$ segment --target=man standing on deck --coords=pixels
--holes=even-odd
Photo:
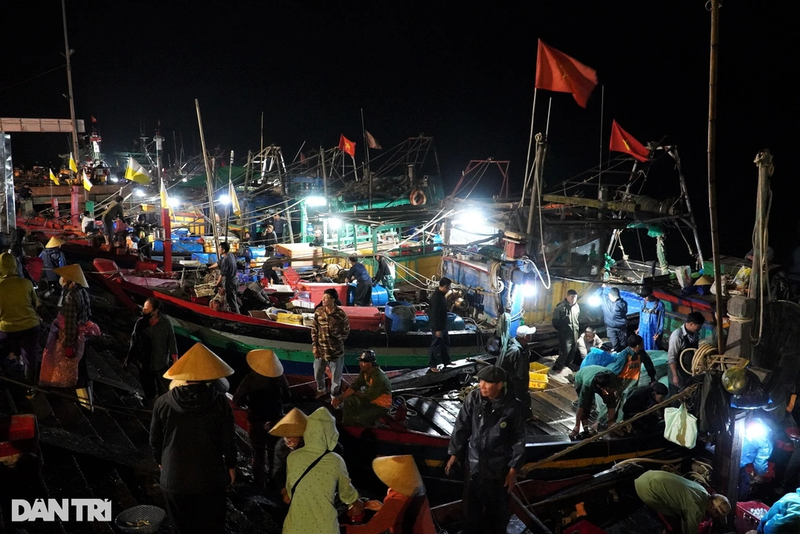
[[[145,396],[149,404],[153,403],[157,397],[169,391],[169,383],[163,376],[173,362],[178,359],[178,352],[173,327],[168,317],[162,315],[162,302],[150,296],[145,302],[142,309],[142,317],[137,320],[131,338],[128,354],[125,360],[125,365],[131,360],[139,364],[139,376]]]
[[[429,366],[429,372],[439,372],[439,364],[446,366],[450,364],[449,347],[449,340],[447,318],[448,309],[447,311],[446,294],[449,292],[452,282],[449,278],[443,277],[440,281],[437,289],[434,290],[430,298],[429,311],[429,324],[432,335],[432,342],[430,351]]]
[[[558,334],[559,346],[559,354],[551,369],[552,374],[562,374],[563,367],[573,367],[576,351],[576,342],[579,336],[579,328],[580,308],[577,303],[578,295],[574,289],[568,290],[566,298],[560,303],[556,307],[553,314],[552,323]]]
[[[627,317],[628,309],[627,302],[620,297],[620,292],[618,288],[613,287],[608,290],[606,298],[602,300],[604,320],[607,336],[611,342],[615,351],[620,351],[624,349],[626,345],[627,335]]]
[[[273,228],[279,244],[285,242],[285,235],[287,227],[287,221],[281,217],[280,213],[276,213],[273,218]]]
[[[356,281],[356,286],[353,305],[357,306],[371,306],[372,280],[365,266],[360,262],[358,257],[354,255],[349,257],[349,261],[351,265],[348,276],[349,281]]]
[[[683,370],[680,365],[680,358],[683,351],[688,348],[692,348],[697,349],[699,345],[699,336],[698,332],[705,322],[705,318],[698,312],[692,312],[688,314],[686,323],[680,328],[673,331],[669,338],[668,355],[668,365],[670,394],[674,394],[685,388],[688,383],[689,377]]]
[[[103,228],[106,240],[106,244],[110,247],[113,242],[114,234],[114,225],[116,220],[118,219],[122,220],[124,218],[123,205],[123,198],[121,195],[117,195],[102,215]]]
[[[316,308],[314,313],[313,324],[311,328],[312,350],[314,357],[314,373],[317,387],[316,398],[319,399],[327,395],[325,379],[326,370],[329,365],[331,369],[331,395],[336,397],[340,392],[341,377],[344,364],[344,344],[350,332],[349,320],[347,316],[336,303],[338,297],[335,289],[329,288],[324,291],[321,305]]]
[[[478,373],[480,387],[468,394],[458,415],[451,437],[448,452],[451,456],[444,470],[449,475],[457,462],[466,458],[466,466],[469,474],[468,481],[466,534],[505,534],[510,517],[508,497],[516,485],[516,476],[524,461],[525,447],[525,426],[522,408],[513,395],[503,392],[503,384],[507,378],[505,371],[495,366],[487,366]]]
[[[532,417],[531,398],[528,391],[529,383],[530,359],[528,348],[527,336],[535,332],[535,328],[520,325],[517,329],[515,338],[509,340],[507,346],[498,359],[497,365],[506,371],[508,379],[508,391],[523,405],[523,414],[527,419]]]
[[[383,285],[386,289],[388,294],[388,300],[394,300],[395,267],[384,254],[377,254],[375,258],[377,262],[377,267],[375,275],[372,280],[373,286],[379,284]]]
[[[230,252],[230,244],[226,241],[219,243],[219,250],[221,257],[219,261],[211,266],[212,268],[218,266],[220,270],[220,278],[216,286],[224,288],[226,301],[232,313],[240,314],[237,300],[238,288],[238,272],[235,255]]]
[[[642,292],[641,309],[639,319],[639,325],[635,333],[643,337],[645,350],[659,350],[659,340],[662,336],[665,311],[664,305],[662,301],[654,296],[652,288],[646,286]]]

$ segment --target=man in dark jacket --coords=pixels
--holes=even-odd
[[[430,352],[429,365],[430,367],[429,372],[439,372],[439,364],[449,365],[451,361],[449,354],[449,340],[447,318],[448,309],[447,311],[446,294],[449,292],[452,282],[449,278],[444,277],[440,280],[438,288],[431,295],[428,313],[430,330],[432,334],[432,342]]]
[[[173,389],[155,401],[150,430],[150,442],[157,462],[161,468],[160,484],[173,531],[179,534],[217,534],[225,531],[226,504],[226,486],[235,481],[236,451],[233,412],[226,397],[210,385],[219,379],[231,375],[234,371],[201,343],[197,343],[174,364],[164,376],[172,380],[185,380],[188,384]]]
[[[219,252],[221,257],[217,263],[211,266],[212,268],[218,266],[220,271],[220,278],[217,286],[224,288],[225,294],[225,298],[231,313],[240,314],[237,300],[238,290],[238,270],[235,255],[230,252],[230,244],[226,241],[219,244]]]
[[[372,280],[373,285],[380,284],[387,289],[389,300],[394,300],[395,268],[389,261],[386,256],[382,254],[377,254],[375,258],[377,262],[377,267],[375,275]]]
[[[132,359],[138,363],[140,380],[146,399],[152,400],[168,391],[169,383],[163,376],[169,367],[178,358],[178,353],[174,331],[169,318],[161,314],[161,301],[153,298],[148,298],[143,306],[141,318],[137,320],[131,339],[130,346],[126,363]]]
[[[290,402],[289,385],[283,373],[283,366],[272,349],[257,349],[249,352],[246,358],[248,364],[253,371],[246,375],[236,390],[233,400],[234,405],[238,407],[247,406],[248,416],[248,432],[253,453],[252,464],[255,484],[263,489],[271,469],[269,465],[272,461],[275,446],[278,440],[270,435],[268,430],[284,416],[283,404]]]
[[[627,339],[627,317],[628,309],[627,302],[620,297],[620,292],[618,288],[613,287],[608,290],[606,297],[602,301],[604,320],[607,336],[613,345],[614,351],[618,352],[622,350],[626,347]]]
[[[581,425],[587,433],[595,432],[597,424],[593,428],[589,428],[589,417],[597,394],[607,408],[607,417],[609,426],[616,422],[616,408],[620,383],[616,373],[604,367],[591,365],[579,370],[575,375],[575,388],[578,396],[575,427],[570,434],[571,439],[577,438],[580,433]]]
[[[663,401],[666,397],[668,393],[668,387],[661,383],[657,382],[652,384],[639,387],[633,391],[623,405],[623,413],[626,420],[638,414]],[[661,419],[660,413],[654,412],[637,420],[632,423],[634,429],[641,431],[645,431],[656,427]]]
[[[552,367],[552,373],[556,374],[560,373],[566,367],[572,367],[577,351],[576,343],[579,335],[579,329],[580,308],[577,303],[578,295],[574,289],[568,290],[566,298],[560,303],[556,307],[553,314],[552,323],[557,332],[559,341],[559,355]]]
[[[358,256],[350,256],[349,261],[351,265],[348,276],[348,282],[356,281],[356,286],[353,305],[357,306],[371,306],[372,280],[366,268],[359,260]]]
[[[527,336],[535,332],[535,328],[522,325],[517,328],[515,339],[510,339],[504,352],[498,359],[497,365],[507,372],[508,380],[508,391],[521,403],[526,419],[532,417],[531,398],[528,391],[529,383],[530,359],[528,348]]]
[[[469,486],[467,500],[468,513],[465,534],[487,533],[494,534],[505,534],[510,517],[508,497],[516,485],[516,476],[524,461],[525,447],[525,429],[521,406],[513,396],[503,392],[503,384],[507,379],[505,371],[495,366],[487,366],[477,375],[481,386],[469,393],[461,408],[452,433],[448,451],[451,456],[445,468],[445,473],[450,474],[455,464],[466,457],[469,474]]]

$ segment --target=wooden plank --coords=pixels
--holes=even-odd
[[[442,410],[436,401],[417,398],[413,398],[408,400],[408,404],[417,414],[417,416],[429,422],[432,426],[436,428],[444,435],[450,435],[453,430],[455,419],[448,411]]]

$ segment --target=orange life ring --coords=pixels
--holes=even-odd
[[[415,206],[421,205],[425,205],[427,201],[427,198],[424,192],[420,189],[416,189],[411,192],[409,199],[410,203]]]

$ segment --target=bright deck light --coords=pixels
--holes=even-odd
[[[230,196],[228,194],[224,194],[219,197],[218,201],[223,204],[226,205],[230,204],[231,202]]]
[[[168,203],[170,207],[174,209],[178,207],[181,203],[180,199],[172,197],[174,198],[168,198]]]
[[[588,297],[587,302],[589,306],[595,307],[600,306],[601,302],[601,300],[600,296],[596,295],[592,295]]]
[[[146,192],[142,189],[141,188],[137,188],[133,190],[133,195],[140,198],[146,196]]]
[[[524,297],[530,297],[535,296],[537,292],[537,288],[535,284],[536,283],[532,283],[528,282],[523,285],[523,293]]]
[[[327,200],[325,197],[315,196],[310,196],[305,198],[306,205],[309,207],[319,207],[327,205]]]
[[[752,441],[756,441],[764,439],[767,435],[769,431],[766,425],[762,422],[758,420],[754,420],[747,425],[745,435],[746,439]]]
[[[330,229],[334,230],[338,230],[341,226],[342,222],[340,219],[336,218],[332,218],[328,220],[328,225]]]

